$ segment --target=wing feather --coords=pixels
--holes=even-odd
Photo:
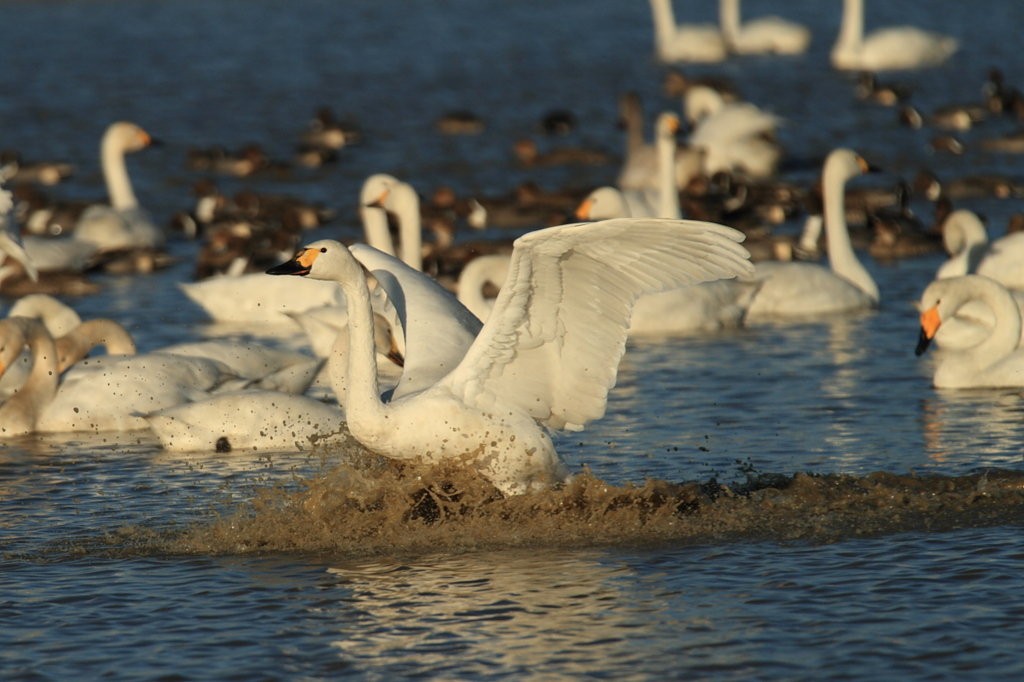
[[[488,410],[500,405],[514,405],[551,429],[576,429],[604,414],[608,390],[614,385],[619,362],[624,350],[633,303],[641,295],[706,281],[750,274],[753,270],[747,251],[739,243],[744,236],[731,228],[704,222],[649,219],[619,219],[563,226],[530,233],[516,241],[507,279],[484,327],[458,367],[441,382],[477,409]]]

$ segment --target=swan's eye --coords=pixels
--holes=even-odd
[[[327,248],[326,247],[322,247],[320,250],[321,253],[325,253],[327,252]]]

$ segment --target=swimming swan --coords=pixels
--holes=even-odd
[[[516,241],[508,279],[487,322],[463,358],[439,368],[444,375],[401,395],[401,383],[390,403],[380,402],[369,292],[360,265],[342,244],[327,239],[302,248],[294,259],[269,271],[339,281],[348,300],[350,342],[346,418],[351,434],[369,450],[394,459],[459,460],[475,467],[505,494],[516,494],[566,481],[570,473],[542,428],[578,430],[604,414],[608,390],[614,385],[618,364],[623,353],[632,302],[641,294],[751,271],[739,232],[722,226],[689,221],[613,220],[599,223],[562,226],[529,233]],[[414,336],[409,329],[407,363],[415,360]]]
[[[770,53],[791,55],[804,53],[810,44],[811,34],[808,28],[800,24],[775,16],[762,17],[741,23],[740,0],[720,0],[719,5],[720,26],[727,48],[732,52],[738,54],[759,54]]]
[[[150,135],[133,123],[117,122],[108,127],[101,141],[101,165],[111,205],[95,205],[87,208],[76,224],[73,234],[75,239],[96,245],[102,251],[139,248],[162,248],[166,242],[163,231],[153,223],[146,211],[141,207],[135,195],[128,175],[124,157],[126,152],[138,151],[154,143]]]
[[[863,33],[863,0],[844,0],[842,20],[839,34],[831,53],[831,62],[834,68],[845,70],[857,70],[876,71],[894,69],[911,69],[938,65],[946,61],[959,48],[956,39],[910,26],[893,27],[878,29],[865,37]]]
[[[663,62],[720,62],[727,58],[727,46],[717,25],[709,24],[689,25],[676,23],[671,0],[650,0],[654,24],[656,53],[659,60]]]
[[[985,339],[976,345],[962,350],[943,349],[932,382],[938,388],[1011,387],[1024,386],[1024,350],[1018,349],[1021,332],[1021,315],[1011,294],[999,283],[981,276],[968,275],[959,277],[936,280],[925,289],[919,304],[921,329],[916,354],[921,356],[944,323],[952,318],[963,305],[972,301],[981,301],[991,309],[994,315],[994,325]]]
[[[823,173],[824,217],[830,269],[816,263],[796,262],[763,262],[758,264],[755,279],[763,283],[747,311],[747,319],[783,317],[803,317],[867,309],[877,306],[880,297],[877,285],[857,258],[851,243],[846,222],[844,189],[847,180],[870,170],[868,164],[851,150],[841,148],[832,151],[826,159]]]
[[[0,438],[35,432],[66,432],[145,429],[146,425],[141,412],[201,398],[234,376],[222,364],[203,358],[187,358],[157,352],[117,359],[113,357],[79,362],[60,377],[56,343],[39,320],[17,317],[0,321],[0,373],[4,370],[27,342],[32,354],[32,364],[28,378],[20,390],[0,407]]]

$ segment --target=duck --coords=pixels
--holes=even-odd
[[[101,163],[110,201],[110,205],[93,205],[83,212],[74,228],[73,235],[75,239],[95,244],[101,252],[137,249],[162,249],[165,244],[165,236],[162,230],[154,224],[146,211],[140,206],[132,188],[125,162],[125,153],[139,151],[154,144],[154,139],[145,131],[134,123],[120,121],[110,125],[103,136],[101,144]]]
[[[864,37],[863,25],[864,19],[863,0],[844,0],[840,32],[830,54],[832,67],[841,70],[878,71],[900,69],[914,69],[941,65],[958,50],[958,41],[951,37],[909,26],[890,27],[876,30]]]
[[[477,135],[483,132],[485,128],[485,123],[478,115],[466,110],[454,110],[440,116],[435,122],[435,128],[438,133],[445,135],[462,135],[466,136]]]
[[[713,24],[677,24],[673,10],[671,0],[650,0],[654,27],[655,47],[656,57],[663,62],[689,62],[712,63],[724,61],[728,55],[726,42],[719,27]]]
[[[671,67],[665,71],[661,88],[662,94],[669,99],[676,99],[682,97],[690,87],[701,85],[713,88],[727,101],[738,101],[740,97],[738,89],[733,80],[726,77],[710,75],[702,76],[690,76],[677,67]]]
[[[869,71],[865,71],[860,74],[855,91],[857,98],[862,101],[872,101],[885,106],[894,106],[910,97],[911,93],[909,86],[899,83],[883,83],[878,80],[877,75]]]
[[[924,117],[913,105],[904,105],[899,110],[898,117],[901,124],[915,129],[919,129],[926,125],[944,130],[963,132],[970,130],[973,126],[985,120],[987,111],[980,105],[950,105],[938,108],[930,115]]]
[[[1021,317],[1018,305],[1008,290],[996,281],[976,274],[935,280],[924,291],[917,308],[921,311],[919,340],[915,353],[919,356],[923,354],[944,324],[955,316],[964,305],[978,300],[990,309],[994,322],[981,341],[967,348],[944,348],[938,359],[933,379],[933,387],[946,389],[1024,387],[1024,349],[1019,348],[1021,336]]]
[[[913,186],[914,193],[919,193],[931,201],[937,201],[943,197],[953,201],[982,198],[1024,198],[1024,183],[1021,179],[997,174],[983,174],[962,176],[943,182],[930,170],[922,169],[914,179]]]
[[[581,165],[606,165],[611,161],[611,157],[603,151],[578,147],[560,147],[541,153],[535,141],[530,138],[521,138],[514,143],[513,150],[514,154],[520,164],[527,167],[534,166]]]
[[[683,221],[623,219],[554,227],[529,233],[516,240],[508,278],[487,321],[463,355],[426,381],[406,383],[414,353],[415,335],[407,329],[407,368],[389,402],[382,402],[378,389],[369,291],[358,260],[341,243],[323,239],[302,249],[295,258],[269,271],[273,274],[320,278],[341,284],[349,305],[348,398],[345,411],[349,432],[369,451],[388,458],[428,462],[455,461],[474,468],[506,496],[564,484],[572,475],[544,429],[578,429],[602,415],[623,353],[633,300],[642,293],[751,272],[739,233],[723,226]]]
[[[741,15],[740,0],[719,0],[719,21],[723,38],[727,48],[732,53],[741,55],[764,54],[795,55],[804,53],[808,49],[811,39],[811,32],[806,26],[775,16],[767,16],[741,23]]]
[[[876,308],[880,298],[877,284],[857,258],[851,243],[845,217],[844,190],[847,180],[872,170],[866,161],[852,150],[841,148],[832,151],[826,159],[823,170],[824,218],[830,267],[804,262],[760,262],[752,279],[762,283],[747,311],[746,321],[798,317],[802,318]]]
[[[336,151],[348,146],[362,142],[363,136],[360,130],[355,125],[338,121],[333,111],[328,107],[319,107],[316,112],[314,117],[302,132],[300,139],[300,147]]]
[[[26,162],[16,150],[7,149],[0,153],[0,182],[14,184],[34,183],[49,186],[55,185],[72,176],[75,170],[73,165],[65,162],[49,161]]]
[[[89,359],[76,363],[61,376],[56,342],[39,319],[15,317],[0,321],[0,370],[5,369],[27,343],[32,354],[32,362],[28,378],[18,392],[0,407],[0,437],[10,437],[32,433],[96,431],[147,429],[141,410],[157,409],[202,397],[234,378],[224,365],[208,359],[182,357],[156,352],[122,358],[116,357]]]

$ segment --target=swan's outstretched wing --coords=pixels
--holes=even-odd
[[[744,236],[731,228],[703,222],[650,219],[617,219],[600,222],[562,226],[530,233],[516,241],[508,278],[482,331],[460,365],[441,382],[467,404],[487,411],[500,403],[516,405],[543,424],[554,429],[577,429],[604,414],[608,390],[614,385],[619,361],[623,353],[633,304],[638,296],[704,281],[747,275],[753,271],[746,250],[738,244]]]
[[[437,282],[398,259],[365,244],[356,243],[349,247],[354,257],[370,271],[381,285],[398,314],[398,318],[405,335],[405,356],[402,378],[391,396],[392,400],[427,388],[449,373],[457,366],[473,343],[482,326],[481,322]]]

